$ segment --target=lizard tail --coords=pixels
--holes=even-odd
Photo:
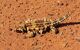
[[[60,23],[69,17],[69,15],[66,15],[62,17],[53,22],[55,24],[59,24]]]

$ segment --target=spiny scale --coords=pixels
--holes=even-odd
[[[27,33],[26,36],[27,37],[33,37],[37,34],[42,34],[46,32],[51,30],[55,32],[56,32],[56,30],[55,26],[63,21],[70,16],[66,15],[54,21],[50,19],[37,20],[30,20],[26,21],[21,25],[17,28],[16,27],[16,32],[20,32]]]

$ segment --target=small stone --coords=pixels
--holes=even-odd
[[[14,29],[10,28],[8,29],[11,31]]]
[[[79,43],[80,41],[80,37],[75,37],[75,38]]]
[[[1,36],[1,32],[0,34]]]

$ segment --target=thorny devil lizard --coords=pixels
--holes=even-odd
[[[45,17],[45,19],[41,19],[37,20],[38,19],[24,21],[24,23],[20,25],[18,25],[20,26],[16,28],[16,32],[22,33],[20,32],[25,33],[26,33],[26,37],[33,37],[38,34],[43,34],[49,31],[53,31],[55,34],[57,30],[55,26],[58,25],[67,18],[70,16],[68,15],[66,15],[54,21],[50,19],[46,19]]]

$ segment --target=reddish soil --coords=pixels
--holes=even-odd
[[[80,0],[0,0],[0,50],[80,50]],[[23,37],[26,35],[24,34],[15,32],[14,30],[18,25],[20,21],[27,20],[29,18],[34,18],[36,19],[46,17],[46,18],[50,16],[53,18],[51,19],[58,19],[60,17],[65,16],[63,15],[67,13],[68,11],[70,15],[70,17],[61,23],[63,24],[57,29],[59,29],[59,33],[58,34],[52,33],[54,32],[49,32],[42,36],[38,35],[32,38],[27,38]]]

